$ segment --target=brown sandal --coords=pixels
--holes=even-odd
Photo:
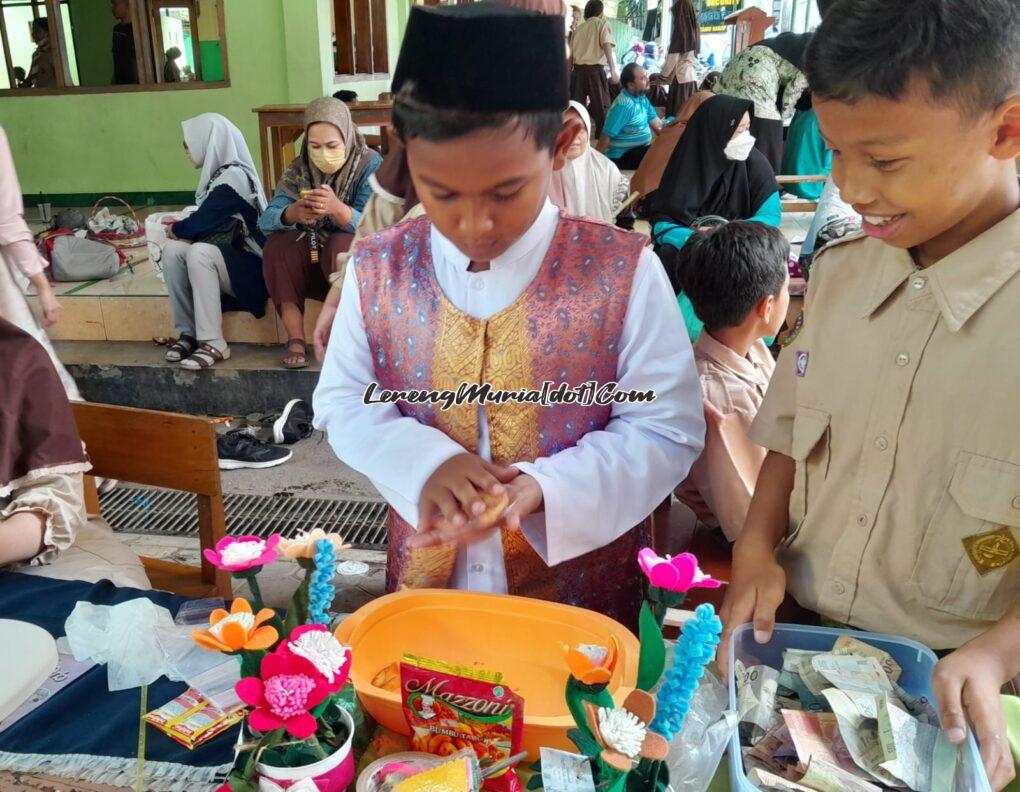
[[[209,344],[204,342],[199,345],[199,348],[188,357],[180,362],[181,367],[190,370],[203,370],[211,367],[217,362],[224,360],[229,359],[231,353],[229,347],[225,348],[222,352]]]
[[[307,353],[307,344],[303,339],[297,338],[292,338],[287,341],[286,347],[288,353],[282,358],[281,364],[284,369],[293,370],[303,369],[308,366]],[[286,362],[291,358],[300,358],[301,363],[290,363]],[[301,351],[298,352],[291,348],[298,344],[302,345]]]

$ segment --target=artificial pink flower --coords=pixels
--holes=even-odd
[[[330,694],[337,692],[348,682],[351,664],[351,649],[344,645],[323,624],[306,624],[294,628],[287,639],[281,642],[276,652],[282,654],[289,654],[310,664],[318,674],[324,679]]]
[[[674,592],[685,593],[693,588],[721,588],[721,582],[703,573],[698,566],[696,557],[690,553],[684,553],[674,557],[668,556],[660,557],[650,548],[643,548],[638,555],[639,564],[652,586]]]
[[[326,681],[315,671],[313,666],[302,658],[288,653],[276,652],[265,655],[260,666],[261,677],[246,677],[236,682],[235,691],[242,701],[254,708],[247,718],[252,729],[264,733],[284,727],[294,738],[305,739],[313,735],[317,727],[316,718],[309,712],[327,698],[329,691]]]
[[[204,550],[204,556],[212,564],[222,570],[234,573],[242,572],[271,563],[276,560],[279,554],[277,548],[282,536],[273,534],[266,540],[256,536],[250,535],[236,537],[226,536],[216,544],[215,550],[208,549]]]

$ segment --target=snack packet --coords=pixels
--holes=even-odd
[[[450,756],[468,748],[475,753],[482,768],[508,759],[518,753],[523,731],[523,701],[506,686],[500,673],[479,670],[406,655],[400,667],[402,703],[406,720],[411,730],[411,749],[441,756]],[[520,792],[522,788],[515,771],[511,769],[485,780],[483,789],[495,792]]]
[[[244,704],[238,703],[223,711],[205,700],[196,690],[190,688],[176,698],[161,707],[146,714],[144,720],[169,737],[191,750],[203,744],[241,720],[245,713]]]

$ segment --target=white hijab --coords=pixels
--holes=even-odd
[[[614,223],[616,213],[626,198],[629,188],[628,182],[611,160],[591,146],[591,121],[589,113],[583,105],[571,100],[569,108],[579,115],[588,132],[589,140],[584,152],[577,158],[566,163],[558,175],[561,181],[563,195],[566,204],[563,208],[570,213],[609,223]]]
[[[184,140],[195,163],[201,165],[201,173],[195,201],[200,204],[215,187],[224,184],[228,185],[261,214],[266,208],[264,190],[246,143],[239,129],[225,117],[216,113],[205,113],[182,122]]]

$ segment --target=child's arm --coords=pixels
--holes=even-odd
[[[993,790],[1000,790],[1015,776],[1014,764],[1006,734],[1006,723],[1000,699],[1000,688],[1020,672],[1020,603],[1017,603],[998,623],[985,633],[973,639],[942,659],[936,667],[932,682],[934,695],[939,705],[942,725],[949,740],[954,743],[961,743],[966,739],[967,725],[971,724],[981,749],[982,758]]]
[[[418,504],[425,484],[442,465],[455,456],[465,454],[466,450],[441,431],[402,414],[395,404],[363,404],[365,389],[376,377],[361,310],[359,289],[356,277],[356,264],[353,259],[348,265],[319,383],[314,394],[315,427],[326,432],[331,446],[339,459],[367,476],[402,518],[414,526],[418,523]]]
[[[703,447],[704,423],[701,389],[691,349],[675,297],[659,260],[646,249],[638,265],[621,336],[617,378],[619,390],[655,391],[654,402],[615,404],[606,428],[586,434],[575,446],[531,463],[516,463],[524,485],[532,477],[541,488],[543,512],[523,521],[522,532],[548,565],[555,565],[609,544],[645,519],[687,473]]]

